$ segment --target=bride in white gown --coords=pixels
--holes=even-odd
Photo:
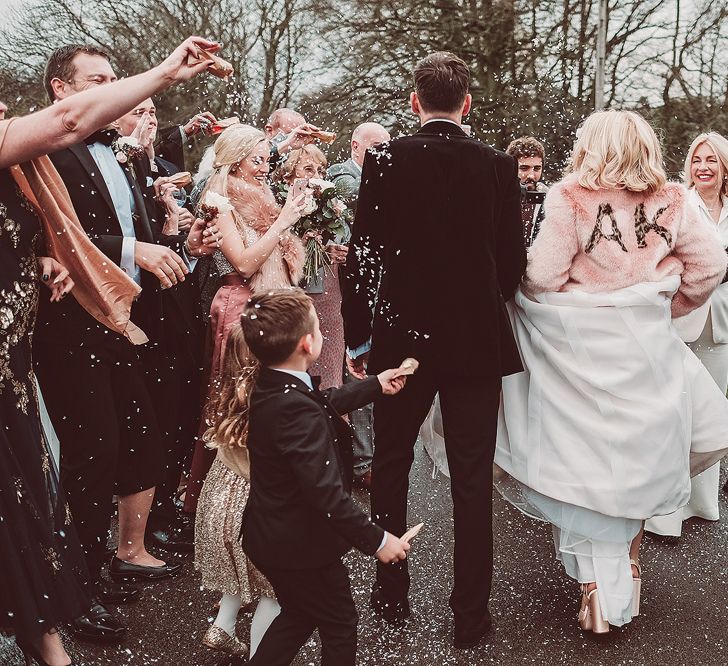
[[[704,303],[725,274],[726,257],[714,230],[695,219],[683,186],[666,183],[658,140],[647,123],[635,113],[610,111],[593,114],[585,123],[575,147],[570,175],[549,190],[545,203],[546,217],[531,252],[523,287],[508,307],[526,371],[504,379],[496,458],[498,490],[521,511],[552,524],[557,558],[563,563],[567,574],[583,585],[579,626],[600,634],[629,622],[639,611],[640,578],[639,551],[644,520],[676,511],[690,498],[690,476],[706,469],[728,451],[728,403],[705,369],[671,328],[671,315],[680,316]],[[434,412],[425,439],[432,450],[438,428]]]

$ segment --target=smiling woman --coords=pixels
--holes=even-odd
[[[723,247],[728,248],[728,141],[717,132],[702,133],[692,142],[686,158],[684,176],[691,201],[700,213],[700,221],[716,228]],[[705,305],[675,322],[682,337],[706,368],[723,393],[728,389],[728,283],[724,282],[718,287]],[[651,532],[667,536],[681,536],[683,521],[693,517],[714,521],[719,520],[719,487],[720,465],[717,464],[692,479],[690,502],[673,514],[650,519],[644,528]]]
[[[262,131],[250,126],[237,123],[223,131],[215,143],[213,169],[200,199],[210,213],[207,241],[215,244],[218,248],[213,257],[214,268],[223,281],[211,304],[205,358],[211,359],[206,370],[209,394],[203,417],[203,431],[207,428],[206,419],[209,414],[209,401],[215,394],[230,330],[240,321],[243,309],[251,294],[263,290],[295,286],[301,278],[303,262],[303,248],[299,239],[288,230],[301,216],[302,198],[290,198],[280,210],[268,183],[270,145]],[[194,513],[202,485],[215,455],[200,441],[196,445],[185,500],[185,511]]]

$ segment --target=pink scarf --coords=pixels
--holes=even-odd
[[[230,200],[236,211],[245,224],[262,236],[267,232],[280,214],[281,209],[277,204],[271,189],[267,186],[260,187],[251,185],[237,178],[235,189],[229,187]],[[278,245],[292,285],[297,285],[303,277],[303,267],[305,259],[304,247],[302,241],[293,233],[286,231],[281,237]]]
[[[47,156],[42,156],[34,160],[10,167],[10,173],[23,194],[31,204],[42,221],[44,239],[48,254],[54,258],[68,270],[75,284],[71,293],[85,310],[104,326],[124,336],[133,344],[145,344],[149,338],[130,319],[131,306],[142,289],[91,242],[78,219],[63,181]],[[13,119],[0,122],[0,151],[6,133]]]

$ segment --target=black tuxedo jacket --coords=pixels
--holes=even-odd
[[[372,338],[369,369],[372,374],[397,365],[409,355],[434,369],[450,375],[500,377],[522,369],[504,303],[513,296],[524,272],[526,263],[516,162],[510,157],[468,136],[455,124],[436,120],[423,126],[417,134],[389,142],[366,154],[353,232],[345,273],[342,308],[347,346],[354,349]]]
[[[243,520],[243,548],[255,564],[264,568],[296,569],[317,568],[336,561],[353,546],[367,554],[374,554],[381,544],[384,533],[354,502],[350,496],[353,462],[351,428],[341,416],[369,403],[382,394],[377,377],[322,392],[309,389],[304,382],[287,373],[262,367],[251,396],[248,440],[251,468],[251,490]]]
[[[89,237],[106,256],[119,266],[121,259],[123,233],[107,186],[86,144],[79,143],[49,155],[65,184],[79,220]],[[69,341],[89,343],[93,342],[104,343],[121,337],[105,328],[92,317],[71,297],[57,303],[43,302],[39,308],[39,325],[36,329],[37,335],[42,339],[47,337],[57,342]],[[125,164],[124,171],[135,201],[134,227],[137,241],[163,244],[180,253],[185,236],[161,236],[163,220],[160,215],[161,210],[154,200],[153,188],[149,187],[147,179],[152,177],[149,160],[145,157],[134,162],[134,172]],[[143,329],[152,342],[164,340],[165,311],[161,291],[158,279],[146,271],[141,271],[142,291],[132,310],[132,320]]]

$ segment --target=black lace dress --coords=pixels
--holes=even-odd
[[[35,248],[41,236],[40,221],[15,184],[8,170],[0,170],[0,626],[32,640],[51,629],[84,613],[90,607],[84,591],[85,566],[68,507],[59,487],[57,469],[50,455],[41,427],[34,374],[32,370],[31,345],[39,293]]]

